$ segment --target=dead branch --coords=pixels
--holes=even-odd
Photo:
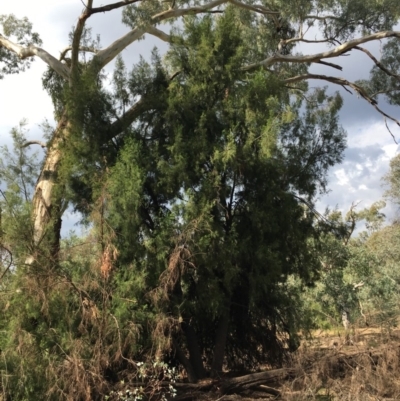
[[[285,379],[292,374],[293,374],[293,370],[289,369],[281,368],[258,373],[255,373],[244,376],[228,379],[223,381],[220,389],[223,394],[238,392],[270,383],[278,382]]]

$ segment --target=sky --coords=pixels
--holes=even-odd
[[[373,203],[381,199],[383,194],[381,178],[387,173],[390,159],[396,155],[400,150],[387,130],[382,116],[371,107],[367,102],[331,84],[328,91],[339,90],[344,99],[344,106],[340,114],[340,120],[348,135],[348,144],[343,163],[332,168],[329,174],[329,193],[320,197],[317,202],[317,207],[321,212],[327,207],[339,209],[346,212],[353,203],[359,202],[359,208],[369,207]],[[41,77],[47,66],[40,60],[36,60],[30,69],[23,73],[6,77],[0,81],[0,145],[10,144],[10,130],[24,118],[28,119],[29,139],[40,139],[42,134],[40,124],[46,119],[53,123],[51,98],[42,90]],[[33,24],[34,31],[38,31],[43,42],[43,48],[57,58],[61,50],[68,45],[68,34],[76,23],[83,8],[82,0],[20,0],[6,1],[0,2],[0,15],[12,13],[19,18],[27,16]],[[338,76],[351,80],[367,78],[372,64],[365,54],[359,52],[355,55],[329,60],[344,67],[342,73],[317,64],[312,67],[312,72]],[[107,46],[129,30],[120,21],[120,11],[114,11],[102,14],[97,14],[88,20],[94,35],[101,34],[101,46]],[[154,45],[164,50],[166,45],[154,37],[148,37],[144,40],[137,42],[124,50],[122,54],[128,66],[139,60],[140,55],[148,57]],[[69,212],[63,217],[64,227],[63,232],[73,228],[77,218]],[[388,205],[384,211],[387,215],[389,221],[398,214],[393,206]],[[400,110],[385,104],[384,109],[400,120]],[[366,46],[379,58],[381,43],[376,43]],[[298,51],[316,53],[322,49],[321,44],[311,50],[306,46]],[[400,140],[400,127],[390,124],[393,134]],[[94,0],[94,6],[100,6],[111,2]],[[321,81],[310,81],[310,86],[321,86]],[[106,72],[110,74],[113,66],[109,65]]]

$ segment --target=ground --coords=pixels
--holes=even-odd
[[[347,333],[340,329],[333,331],[316,331],[309,340],[305,340],[297,351],[292,355],[291,360],[284,369],[276,370],[267,370],[253,375],[243,376],[238,381],[242,380],[242,385],[227,391],[229,387],[225,383],[218,387],[218,383],[207,392],[190,394],[190,391],[178,396],[178,400],[189,400],[248,401],[257,399],[295,401],[317,400],[322,401],[367,401],[400,400],[400,330],[389,330],[381,328],[365,328],[357,329],[353,328]],[[262,374],[267,373],[277,372],[269,377]]]

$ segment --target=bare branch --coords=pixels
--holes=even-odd
[[[92,8],[90,11],[90,13],[91,15],[97,13],[110,11],[124,6],[138,2],[139,0],[124,0],[126,1],[122,1],[104,6]]]
[[[43,61],[61,76],[64,78],[68,79],[70,74],[69,70],[66,65],[62,63],[50,54],[41,48],[32,45],[28,47],[24,47],[20,45],[13,42],[7,38],[0,34],[0,47],[2,46],[14,53],[22,60],[27,58],[36,56],[43,60]]]
[[[145,27],[146,28],[135,28],[125,35],[118,39],[106,48],[98,52],[93,61],[95,61],[99,69],[101,69],[117,56],[121,51],[145,34],[149,28]],[[209,12],[219,6],[228,2],[230,0],[214,0],[209,3],[202,6],[196,6],[180,9],[173,9],[167,10],[153,16],[149,22],[149,26],[152,26],[166,20],[187,15],[191,15]]]
[[[347,86],[353,89],[357,94],[363,98],[373,106],[381,115],[385,117],[385,121],[389,119],[394,122],[400,127],[400,121],[389,115],[379,108],[376,100],[371,97],[361,86],[349,81],[342,78],[335,77],[323,75],[311,74],[303,74],[284,80],[285,83],[293,83],[306,80],[313,79],[323,80],[329,82],[339,85],[346,89],[346,85]]]
[[[378,60],[366,49],[362,47],[358,46],[357,46],[353,48],[361,51],[368,55],[371,59],[376,65],[379,68],[384,72],[390,76],[391,76],[399,80],[400,80],[400,75],[395,74],[388,69]]]
[[[305,19],[324,20],[331,19],[337,20],[340,20],[341,18],[336,16],[330,15],[323,16],[313,15],[309,15],[305,16]]]
[[[337,64],[327,62],[323,61],[319,61],[316,63],[332,67],[333,68],[337,69],[341,71],[343,70],[343,67]]]
[[[87,4],[86,8],[82,13],[78,20],[73,36],[71,54],[71,66],[70,81],[74,78],[75,73],[78,69],[79,61],[79,51],[81,39],[83,34],[84,28],[86,21],[90,16],[93,3],[93,0],[87,0]]]
[[[330,43],[334,40],[330,38],[328,39],[314,40],[308,39],[304,39],[304,35],[300,37],[290,38],[292,39],[282,40],[280,41],[281,45],[285,45],[291,43],[297,42],[310,43]]]
[[[98,52],[98,49],[90,47],[82,46],[79,47],[79,52],[87,52],[95,54]],[[68,52],[72,50],[72,46],[67,46],[67,47],[63,49],[60,53],[60,55],[59,59],[62,60],[63,60]]]
[[[109,141],[124,131],[128,127],[144,112],[149,110],[153,107],[154,103],[154,97],[152,94],[147,96],[143,96],[134,104],[120,117],[114,122],[110,126],[108,139]],[[170,81],[174,80],[182,71],[178,70],[169,77]]]
[[[172,43],[172,39],[171,36],[162,31],[158,29],[153,26],[149,26],[148,28],[147,26],[146,32],[152,35],[157,37],[161,40],[165,42]]]
[[[270,10],[265,7],[261,5],[252,5],[243,3],[237,0],[229,0],[229,4],[230,3],[238,7],[257,12],[258,13],[265,15],[278,15],[281,13],[279,12]]]
[[[353,49],[360,44],[391,37],[395,37],[400,38],[400,31],[384,31],[369,35],[349,41],[340,45],[333,49],[325,52],[308,55],[284,55],[277,53],[272,56],[267,58],[263,61],[245,66],[242,70],[250,71],[263,66],[265,68],[279,62],[306,63],[315,63],[320,61],[323,59],[337,57]]]
[[[393,140],[397,145],[398,143],[395,138],[395,137],[389,127],[387,122],[387,118],[385,116],[385,124],[388,131],[392,137]]]
[[[149,109],[145,97],[143,97],[133,105],[119,118],[115,122],[111,124],[110,129],[106,131],[109,132],[109,140],[115,137],[122,132],[128,127],[145,111]]]
[[[43,148],[47,148],[47,144],[41,141],[37,140],[33,140],[25,142],[22,146],[23,148],[27,147],[31,145],[39,145]]]

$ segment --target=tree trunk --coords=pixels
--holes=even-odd
[[[61,143],[68,137],[69,124],[64,113],[57,127],[52,140],[48,148],[47,154],[39,177],[36,185],[32,203],[33,239],[33,248],[25,263],[31,266],[38,257],[38,248],[41,246],[46,246],[46,254],[54,260],[57,260],[60,242],[61,221],[62,209],[62,191],[55,191],[57,184],[57,177],[62,155],[60,148]]]
[[[188,359],[186,357],[180,346],[178,345],[177,341],[173,339],[173,344],[177,359],[183,366],[188,376],[188,379],[190,383],[195,383],[199,380],[194,370],[192,365]]]
[[[183,322],[182,324],[182,328],[185,335],[189,352],[189,360],[198,379],[200,380],[206,378],[206,371],[203,364],[201,351],[198,342],[196,332],[190,324]]]
[[[225,353],[225,349],[228,331],[229,324],[230,310],[230,306],[227,306],[226,309],[221,316],[217,327],[215,341],[213,360],[211,368],[211,373],[212,377],[217,377],[222,371],[223,364]]]

